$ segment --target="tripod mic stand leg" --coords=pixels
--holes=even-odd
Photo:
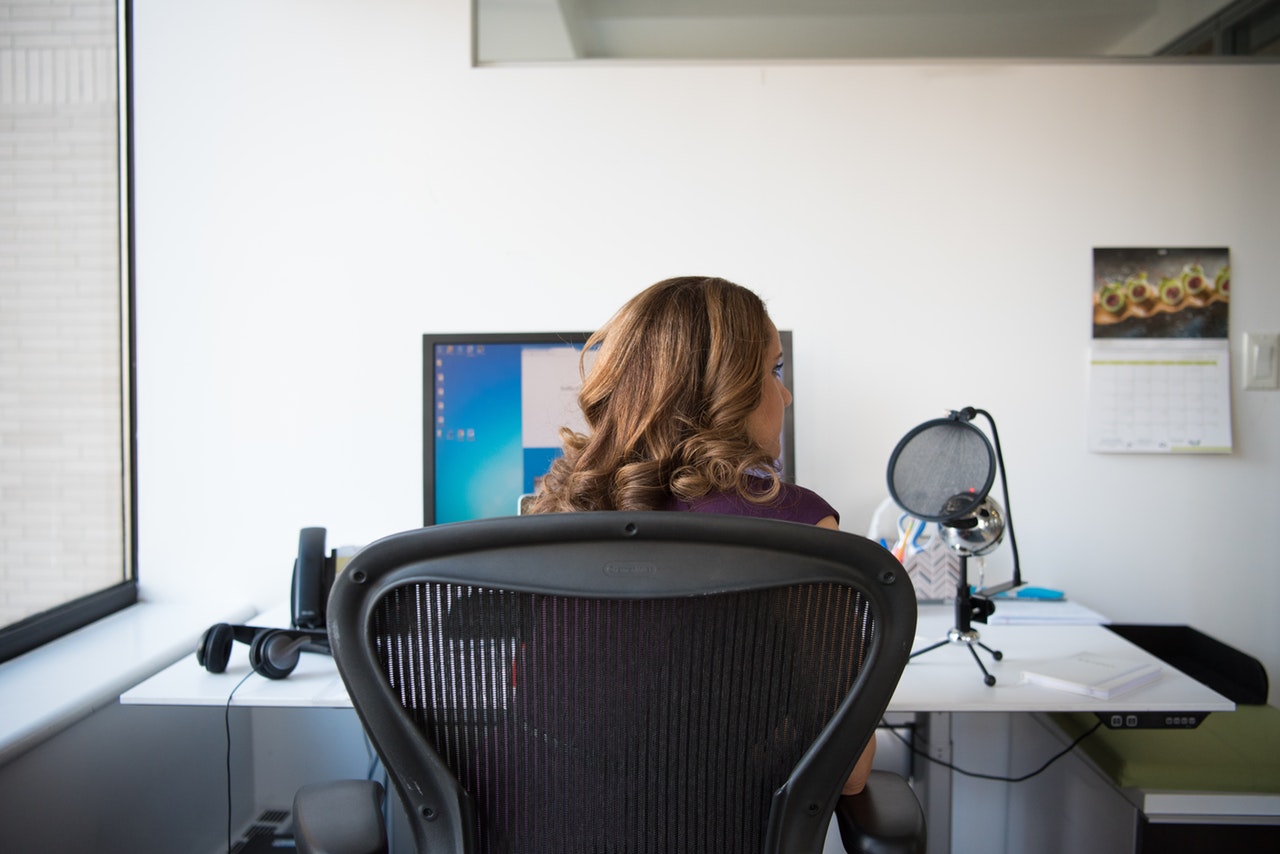
[[[974,649],[972,644],[966,644],[975,662],[983,673],[983,681],[988,686],[994,686],[996,683],[996,677],[991,674],[982,662],[976,650]],[[978,645],[986,649],[986,647],[979,643]]]
[[[980,647],[991,655],[995,661],[1002,661],[1003,655],[1002,651],[996,650],[991,648],[977,640],[974,640],[973,643]]]
[[[947,638],[920,649],[910,654],[908,658],[914,658],[918,656],[951,643],[951,639]]]
[[[983,674],[983,681],[988,686],[996,685],[996,678],[987,669],[980,659],[974,646],[980,647],[991,655],[998,662],[1004,657],[1001,651],[992,649],[977,639],[977,633],[971,629],[964,631],[957,629],[952,629],[948,634],[947,638],[915,651],[909,655],[909,659],[914,658],[941,647],[953,644],[963,644],[971,654]]]

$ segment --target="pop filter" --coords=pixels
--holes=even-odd
[[[889,493],[896,503],[910,514],[925,521],[944,523],[970,515],[980,505],[992,487],[996,469],[994,451],[986,436],[961,413],[953,413],[948,417],[928,421],[911,430],[900,441],[890,456],[887,476]]]

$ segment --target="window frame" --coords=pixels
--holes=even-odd
[[[0,664],[135,604],[138,600],[136,462],[136,402],[135,315],[133,183],[134,165],[132,91],[132,0],[116,0],[115,7],[116,29],[116,108],[118,159],[117,173],[120,301],[119,306],[121,455],[122,463],[121,517],[123,580],[0,628]]]

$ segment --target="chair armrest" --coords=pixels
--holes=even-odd
[[[835,813],[843,844],[847,852],[859,854],[923,854],[926,849],[926,830],[922,808],[914,792],[903,777],[892,772],[873,770],[863,791],[857,795],[843,796],[839,799]]]
[[[378,782],[363,780],[345,780],[310,784],[299,789],[294,798],[293,817],[296,849],[299,854],[387,854],[386,829],[382,811],[384,789]]]

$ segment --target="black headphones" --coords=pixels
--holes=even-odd
[[[250,644],[249,661],[253,670],[266,678],[283,679],[297,667],[300,653],[304,651],[331,654],[327,632],[322,629],[282,629],[218,623],[206,630],[200,639],[196,652],[197,662],[211,673],[224,673],[235,641]]]

